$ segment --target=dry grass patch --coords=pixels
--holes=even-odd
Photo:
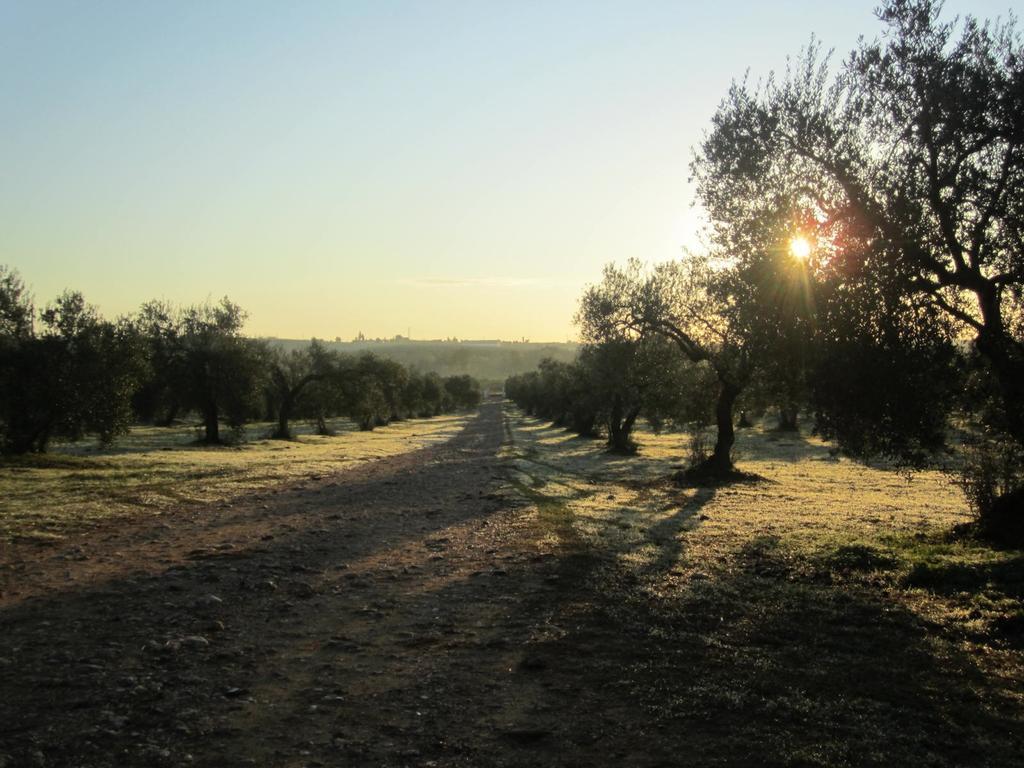
[[[300,434],[290,441],[265,439],[274,425],[259,424],[249,427],[242,442],[235,446],[213,447],[194,444],[195,432],[187,428],[134,428],[128,436],[107,450],[80,444],[58,445],[52,453],[7,459],[0,466],[0,541],[16,538],[57,538],[113,516],[166,512],[182,505],[221,503],[280,484],[325,476],[375,459],[415,450],[448,440],[464,426],[469,416],[449,415],[431,419],[403,421],[369,432],[360,432],[347,422],[336,422],[336,436]]]

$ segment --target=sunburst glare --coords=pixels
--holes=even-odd
[[[811,244],[805,237],[797,236],[791,239],[789,247],[790,253],[794,258],[800,261],[805,261],[809,258],[812,249]]]

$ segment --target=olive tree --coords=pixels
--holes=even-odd
[[[133,397],[133,403],[137,417],[141,420],[163,426],[170,426],[179,415],[182,405],[183,380],[185,375],[185,351],[182,335],[182,312],[168,301],[154,300],[142,305],[135,317],[134,321],[143,339],[148,363],[147,374],[140,383]]]
[[[302,406],[302,397],[309,393],[312,385],[319,382],[326,387],[338,387],[339,369],[337,357],[328,351],[321,342],[313,338],[309,347],[288,352],[277,350],[269,353],[269,392],[276,414],[277,426],[271,437],[278,439],[291,439],[290,420]]]
[[[0,271],[0,434],[4,453],[44,452],[54,437],[76,440],[95,433],[103,445],[127,431],[132,419],[131,396],[144,371],[145,359],[138,331],[129,320],[107,321],[77,292],[65,292],[40,312],[38,332],[32,320],[33,309],[19,278],[12,272]]]
[[[690,363],[706,363],[715,373],[718,389],[715,407],[716,440],[713,451],[699,471],[711,475],[726,475],[734,469],[731,454],[735,439],[733,413],[736,401],[754,376],[758,356],[742,298],[736,294],[738,284],[730,273],[729,266],[702,255],[690,254],[686,259],[657,265],[645,270],[639,262],[631,259],[624,268],[606,265],[602,281],[588,288],[582,297],[577,319],[585,342],[620,337],[640,339],[655,333],[671,341]]]
[[[896,308],[919,353],[932,346],[941,360],[944,345],[969,341],[995,403],[988,426],[1004,431],[1018,446],[1024,444],[1024,48],[1013,21],[991,23],[970,16],[945,21],[935,0],[885,0],[877,14],[888,30],[880,40],[862,41],[833,74],[828,57],[813,43],[784,76],[754,87],[744,81],[734,84],[713,120],[712,128],[692,164],[699,192],[717,233],[755,228],[765,208],[782,199],[794,200],[808,212],[809,233],[820,251],[817,268],[836,301],[868,302],[860,335],[868,348],[878,341],[881,313]],[[865,443],[865,431],[892,427],[896,451],[921,441],[900,439],[914,424],[904,418],[882,423],[849,418],[836,435],[846,447]],[[948,386],[928,386],[915,396],[949,412],[958,401]],[[897,383],[877,376],[880,385]]]
[[[621,336],[587,344],[581,348],[577,360],[592,407],[606,427],[608,449],[613,452],[630,454],[636,452],[637,446],[632,437],[633,430],[641,416],[659,427],[666,420],[673,420],[682,410],[681,401],[688,394],[682,384],[685,376],[680,367],[687,365],[668,340],[655,333],[635,339]]]
[[[239,427],[258,410],[259,386],[265,370],[265,348],[261,343],[243,336],[241,331],[246,315],[242,309],[225,297],[220,303],[195,305],[184,310],[181,321],[182,367],[181,394],[184,405],[199,412],[203,420],[204,442],[215,445],[221,442],[220,422],[223,417],[231,427]]]

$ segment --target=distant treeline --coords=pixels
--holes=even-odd
[[[161,301],[146,302],[135,315],[107,321],[76,292],[66,292],[37,313],[18,273],[0,265],[0,449],[9,454],[45,451],[53,438],[76,440],[92,433],[107,445],[134,423],[169,425],[191,415],[201,419],[205,443],[221,443],[221,424],[237,430],[248,421],[261,419],[278,422],[273,437],[289,438],[291,419],[309,419],[321,434],[328,433],[328,419],[340,416],[352,418],[364,430],[409,417],[427,417],[480,404],[481,392],[479,382],[467,374],[444,376],[421,372],[368,352],[346,356],[315,340],[299,349],[285,350],[241,334],[245,312],[226,298],[219,303],[180,308]]]
[[[435,371],[442,375],[469,374],[485,384],[500,384],[509,376],[535,369],[542,359],[569,362],[574,359],[579,345],[572,343],[558,343],[502,342],[414,341],[402,338],[388,341],[322,341],[327,349],[348,354],[357,354],[368,351],[412,368]],[[270,346],[288,350],[306,348],[309,340],[269,339]]]

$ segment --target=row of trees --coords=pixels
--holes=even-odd
[[[286,352],[242,334],[245,312],[229,300],[180,309],[161,301],[144,304],[136,315],[108,322],[76,292],[66,292],[37,314],[19,274],[0,265],[0,446],[5,453],[43,452],[54,437],[76,440],[93,433],[107,444],[136,421],[167,425],[195,413],[202,422],[204,442],[221,443],[221,424],[234,428],[259,417],[277,422],[273,437],[290,438],[292,419],[308,419],[326,434],[329,418],[349,416],[365,431],[397,419],[424,417],[478,405],[481,396],[479,384],[467,375],[443,378],[433,373],[421,373],[370,353],[348,356],[329,351],[315,339],[307,348]]]
[[[962,427],[968,449],[964,484],[987,524],[1024,529],[1024,47],[1013,23],[940,19],[941,4],[932,0],[887,0],[877,12],[889,29],[880,41],[863,41],[835,71],[813,43],[787,72],[757,85],[734,83],[690,164],[700,200],[709,218],[708,252],[647,269],[635,262],[606,268],[602,281],[585,292],[577,319],[588,345],[645,345],[655,338],[672,343],[681,359],[706,368],[715,380],[716,446],[702,469],[713,474],[730,473],[735,408],[755,387],[791,413],[803,402],[814,410],[817,429],[856,456],[883,455],[914,464],[945,444],[951,422]]]
[[[530,415],[546,419],[586,437],[606,436],[609,450],[632,454],[637,449],[631,434],[641,416],[658,429],[667,421],[687,424],[703,421],[707,403],[700,401],[700,394],[709,391],[703,380],[708,371],[687,365],[667,341],[655,335],[637,339],[621,338],[583,345],[575,361],[568,363],[549,359],[541,362],[537,370],[509,377],[505,383],[505,394]]]

